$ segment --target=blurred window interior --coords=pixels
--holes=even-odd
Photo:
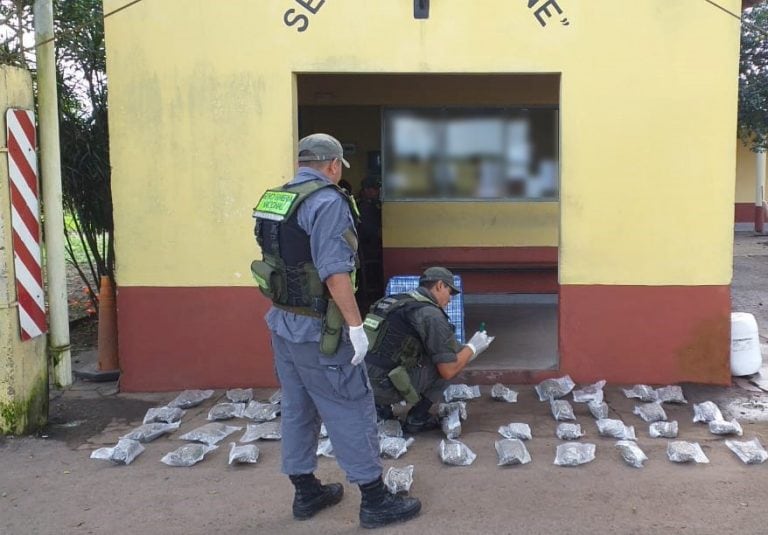
[[[383,163],[383,201],[413,200],[463,200],[494,199],[531,201],[535,200],[550,201],[558,199],[559,189],[558,109],[554,107],[516,108],[383,108],[382,115],[384,148]]]

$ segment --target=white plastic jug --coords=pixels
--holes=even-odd
[[[758,372],[762,365],[762,358],[759,341],[757,323],[753,315],[749,313],[735,312],[731,316],[731,348],[730,359],[732,375],[737,376],[751,375]]]

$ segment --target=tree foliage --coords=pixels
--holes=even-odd
[[[102,0],[59,0],[54,3],[54,21],[55,26],[62,170],[62,183],[65,209],[72,217],[72,225],[84,244],[84,258],[79,258],[68,239],[69,259],[74,263],[95,299],[99,277],[106,274],[114,282],[114,261],[113,228],[107,114],[107,89]]]
[[[67,249],[69,260],[76,268],[88,289],[94,306],[98,305],[97,293],[100,275],[108,275],[114,283],[113,224],[108,143],[107,88],[102,0],[54,0],[54,15],[62,180]],[[34,0],[0,0],[0,63],[27,68],[35,75],[33,8]]]
[[[743,15],[739,84],[739,135],[743,142],[755,152],[762,152],[768,150],[768,2],[764,1],[745,11]]]
[[[34,59],[24,49],[24,37],[33,35],[33,0],[0,0],[0,21],[2,28],[0,35],[0,64],[10,65],[33,70],[30,59]]]

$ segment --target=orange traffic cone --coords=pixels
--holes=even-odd
[[[102,276],[100,281],[99,302],[98,345],[98,370],[102,372],[108,372],[119,371],[117,337],[117,317],[114,290],[109,276]]]

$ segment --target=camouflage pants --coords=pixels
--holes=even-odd
[[[423,396],[435,403],[441,402],[443,392],[450,383],[440,376],[436,366],[430,364],[413,368],[408,371],[408,375],[415,390]],[[398,403],[404,399],[392,384],[387,375],[388,371],[373,365],[368,365],[369,379],[373,389],[374,397],[376,405],[389,405]]]

